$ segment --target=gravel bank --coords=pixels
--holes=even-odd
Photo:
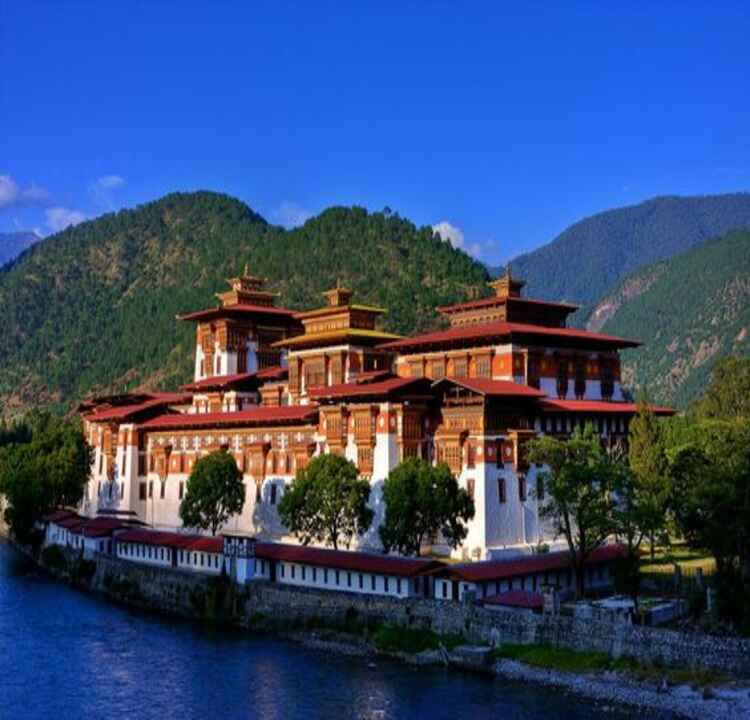
[[[494,664],[494,672],[501,677],[563,688],[579,695],[618,706],[628,705],[647,710],[658,710],[675,713],[683,717],[698,720],[717,720],[750,718],[750,687],[717,688],[712,691],[715,697],[704,698],[702,691],[697,691],[686,685],[668,687],[661,689],[650,683],[632,680],[618,673],[602,673],[583,675],[536,668],[511,660],[500,660]]]

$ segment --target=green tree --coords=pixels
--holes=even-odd
[[[384,483],[383,498],[386,506],[384,522],[379,529],[379,535],[386,551],[396,550],[402,554],[419,555],[423,541],[440,533],[445,541],[454,549],[465,539],[468,531],[465,524],[474,517],[475,510],[473,501],[467,492],[459,486],[446,464],[434,466],[418,458],[409,458],[393,469]]]
[[[750,420],[750,358],[738,356],[728,356],[717,362],[713,369],[711,382],[701,400],[697,402],[694,409],[699,419],[734,420]]]
[[[179,512],[184,526],[211,530],[212,536],[233,515],[241,512],[244,505],[245,491],[241,473],[238,468],[234,457],[225,450],[219,450],[199,459],[195,464],[189,477],[185,496],[180,506]]]
[[[295,478],[282,497],[278,507],[279,516],[286,527],[305,545],[314,541],[332,545],[335,550],[342,544],[348,548],[353,538],[366,532],[371,525],[374,514],[368,503],[370,492],[370,483],[365,479],[359,477],[356,465],[337,454],[325,454],[313,458],[307,466],[297,471]]]
[[[678,527],[688,543],[697,549],[708,549],[716,560],[720,613],[724,618],[744,627],[745,632],[750,632],[750,423],[743,421],[703,420],[682,428],[681,443],[670,448],[668,457],[673,478],[672,508]]]
[[[46,514],[57,507],[76,506],[82,499],[85,486],[89,479],[92,457],[92,451],[85,441],[79,422],[64,420],[45,413],[31,416],[25,430],[18,424],[15,437],[20,442],[10,442],[0,449],[0,492],[5,502],[4,518],[14,536],[22,542],[28,542],[32,539],[34,524]]]
[[[628,439],[628,458],[633,477],[629,481],[630,496],[634,504],[631,508],[637,517],[639,529],[644,530],[649,539],[651,558],[655,556],[656,537],[665,528],[665,518],[670,496],[670,488],[668,466],[660,422],[651,410],[647,396],[643,395],[638,401],[636,414],[630,423]]]
[[[588,423],[582,430],[579,426],[568,440],[559,440],[550,436],[543,436],[529,441],[527,448],[530,462],[545,465],[546,469],[540,473],[539,479],[544,490],[543,499],[539,497],[541,518],[553,522],[556,534],[564,537],[569,547],[571,566],[575,576],[577,597],[582,597],[585,590],[585,565],[592,552],[603,544],[614,531],[614,521],[612,511],[613,470],[611,461],[601,446],[600,439]]]

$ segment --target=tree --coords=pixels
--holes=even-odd
[[[647,396],[639,398],[636,415],[630,423],[628,441],[629,448],[628,457],[633,477],[629,479],[633,500],[637,505],[638,522],[649,538],[651,557],[653,561],[655,554],[656,535],[665,527],[665,517],[670,495],[668,465],[665,453],[661,427],[648,402]]]
[[[737,420],[742,419],[750,420],[750,357],[728,356],[717,362],[713,369],[711,382],[702,399],[695,404],[695,412],[699,419]]]
[[[546,466],[539,476],[544,492],[544,500],[540,499],[540,516],[553,522],[556,534],[565,537],[570,553],[571,566],[575,576],[577,597],[581,599],[585,590],[584,570],[587,560],[593,551],[602,545],[614,529],[611,494],[613,483],[613,472],[611,463],[591,425],[587,424],[582,430],[579,426],[568,440],[559,440],[550,436],[543,436],[529,441],[527,446],[529,461]]]
[[[683,427],[680,436],[681,443],[671,447],[668,454],[673,481],[672,508],[678,527],[688,543],[697,549],[708,549],[716,560],[720,615],[743,626],[746,632],[750,631],[750,508],[750,423],[746,421],[729,421],[705,420]]]
[[[278,507],[279,516],[286,527],[305,545],[313,541],[330,545],[336,550],[342,543],[347,549],[353,538],[366,532],[372,523],[374,512],[368,505],[370,486],[368,480],[359,477],[355,464],[336,454],[326,454],[314,457],[306,467],[298,470],[292,484],[286,489]]]
[[[233,515],[241,512],[244,505],[245,491],[241,473],[238,468],[234,457],[225,450],[219,450],[201,458],[194,465],[187,484],[186,494],[178,510],[184,526],[210,530],[212,535]]]
[[[34,524],[50,511],[58,507],[77,505],[81,500],[90,475],[92,452],[86,442],[79,423],[56,418],[47,412],[30,415],[25,427],[17,424],[13,442],[8,442],[0,451],[0,493],[5,500],[4,518],[14,536],[22,542],[28,542],[32,540]]]
[[[394,549],[403,554],[419,556],[421,546],[424,540],[441,533],[444,540],[454,549],[465,539],[468,531],[465,524],[474,516],[475,510],[473,501],[466,490],[459,487],[456,479],[445,464],[434,466],[418,458],[409,458],[392,470],[384,484],[383,497],[386,507],[384,523],[379,529],[380,538],[387,552]]]

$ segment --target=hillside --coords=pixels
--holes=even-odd
[[[520,256],[512,261],[513,273],[528,280],[527,295],[551,299],[562,299],[584,305],[578,321],[587,316],[590,309],[626,275],[646,265],[674,256],[710,238],[721,236],[732,230],[750,228],[750,192],[724,195],[692,197],[658,197],[638,205],[602,212],[572,225],[548,244],[532,252]]]
[[[635,387],[646,387],[655,400],[683,407],[702,393],[714,364],[719,358],[731,353],[750,355],[750,231],[736,231],[704,243],[669,260],[650,265],[628,276],[598,304],[588,323],[588,328],[628,337],[637,337],[645,342],[645,347],[623,354],[626,377],[635,379]]]
[[[11,261],[24,251],[28,247],[40,239],[34,232],[13,232],[11,233],[0,233],[0,267]]]
[[[472,288],[483,288],[488,275],[483,266],[424,229],[390,213],[370,213],[360,208],[330,208],[292,232],[271,225],[241,202],[227,196],[206,192],[169,195],[155,202],[85,222],[35,244],[15,262],[0,270],[0,368],[0,413],[12,413],[31,404],[45,404],[63,410],[86,393],[137,387],[170,388],[189,379],[195,327],[175,321],[175,314],[215,305],[214,292],[225,289],[225,278],[235,275],[247,261],[254,272],[268,278],[270,287],[280,292],[279,305],[302,309],[321,305],[320,293],[340,279],[354,289],[359,300],[389,307],[383,326],[402,334],[427,327],[435,321],[434,306],[467,298]]]

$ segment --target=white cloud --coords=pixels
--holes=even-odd
[[[283,201],[279,207],[272,211],[273,218],[282,225],[287,228],[297,227],[304,224],[314,213],[301,206],[293,202],[287,201]]]
[[[58,206],[45,209],[46,225],[54,232],[58,232],[70,226],[79,224],[87,218],[82,212]]]
[[[450,243],[454,248],[460,248],[465,249],[465,240],[463,231],[446,220],[444,220],[432,226],[433,232],[439,235],[445,241]]]
[[[103,189],[112,189],[117,188],[123,185],[125,181],[121,176],[114,174],[110,174],[98,178],[95,185]]]
[[[91,196],[96,205],[105,210],[113,210],[115,207],[115,200],[114,196],[117,190],[125,184],[125,180],[122,176],[115,174],[109,174],[100,177],[90,185],[88,189]]]
[[[23,204],[33,204],[43,202],[47,200],[49,196],[48,190],[32,183],[28,188],[21,188],[15,180],[9,175],[0,175],[0,208],[6,207],[10,207]]]

